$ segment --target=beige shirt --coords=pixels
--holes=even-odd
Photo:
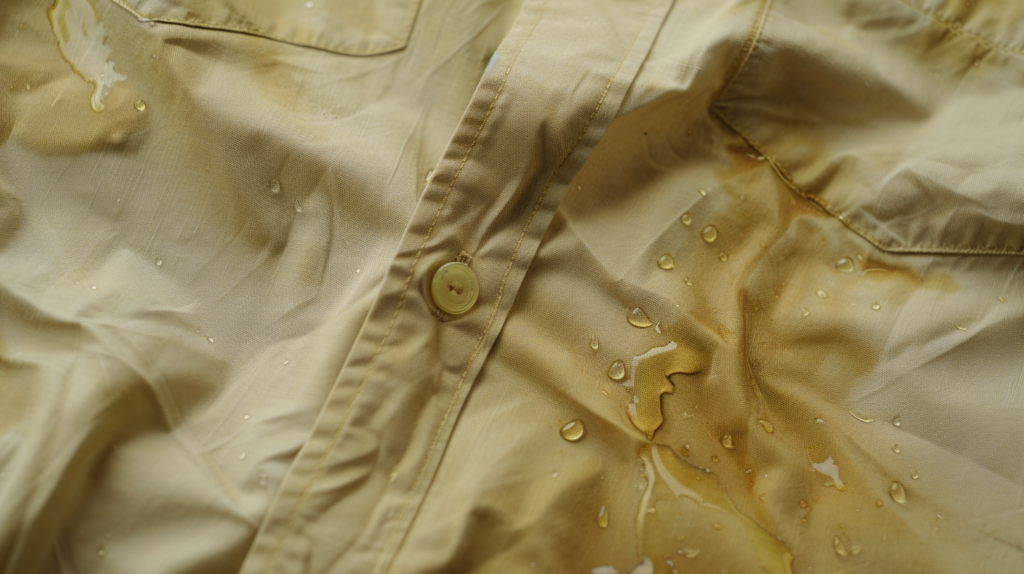
[[[991,0],[65,0],[0,2],[0,571],[7,573],[299,574],[414,573],[1022,572],[1024,561],[1024,3]],[[461,316],[441,312],[428,286],[439,264],[467,262],[479,285],[477,305]]]

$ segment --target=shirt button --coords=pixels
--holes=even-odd
[[[443,265],[434,272],[430,287],[430,292],[433,300],[438,307],[445,312],[452,315],[460,315],[466,313],[473,307],[477,300],[479,292],[479,285],[476,275],[469,266],[461,262],[451,262]]]

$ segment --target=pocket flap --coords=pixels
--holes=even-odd
[[[894,252],[1024,254],[1024,53],[971,28],[971,18],[956,26],[903,2],[888,0],[843,1],[791,0],[777,3],[763,24],[760,37],[745,63],[715,105],[716,112],[772,162],[773,166],[797,191],[837,217],[881,249]],[[1024,17],[1024,6],[1009,13]]]
[[[250,34],[298,45],[317,48],[341,54],[363,56],[382,54],[402,49],[406,46],[421,0],[314,0],[307,2],[296,0],[287,1],[247,0],[112,0],[141,19]]]

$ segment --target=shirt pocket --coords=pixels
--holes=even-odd
[[[277,0],[112,0],[142,20],[177,24],[249,34],[302,46],[317,48],[344,55],[367,56],[394,52],[406,46],[421,0],[313,0],[309,2],[298,0],[281,1]]]
[[[787,184],[881,249],[899,253],[1024,254],[1024,24],[1024,7],[1000,2],[948,2],[944,13],[910,0],[780,0],[763,18],[756,39],[742,64],[713,106],[715,113],[764,155]]]

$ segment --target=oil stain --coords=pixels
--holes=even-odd
[[[76,74],[95,87],[90,102],[93,111],[100,112],[104,110],[104,100],[112,85],[128,78],[114,70],[114,63],[109,60],[113,48],[106,44],[107,36],[93,0],[55,0],[54,4],[46,11],[56,39],[60,54],[68,63]]]
[[[654,348],[633,358],[631,372],[633,377],[623,385],[634,390],[633,401],[627,406],[630,420],[635,427],[646,435],[649,440],[653,438],[654,434],[664,421],[661,406],[661,395],[675,391],[669,377],[675,374],[694,374],[701,370],[705,362],[705,356],[695,349],[677,344],[674,340],[666,345]]]
[[[739,510],[721,487],[715,475],[696,468],[686,463],[667,446],[655,444],[647,444],[640,447],[640,456],[647,484],[637,516],[637,528],[641,543],[650,546],[644,549],[648,554],[662,550],[676,539],[672,532],[666,531],[666,525],[648,516],[677,514],[660,510],[654,515],[647,510],[659,502],[670,502],[670,509],[682,515],[691,515],[696,511],[710,511],[716,515],[715,524],[723,524],[723,529],[737,525],[746,536],[746,542],[763,571],[769,574],[792,574],[793,555],[787,547],[772,534]],[[738,543],[743,539],[736,535],[733,542]]]

